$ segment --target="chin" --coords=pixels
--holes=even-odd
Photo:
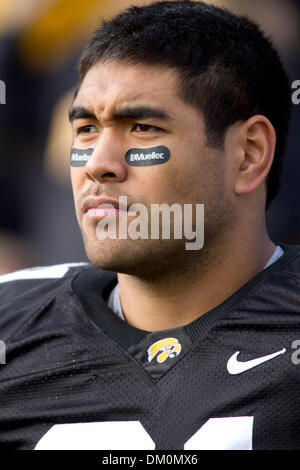
[[[85,242],[85,250],[88,258],[95,267],[105,270],[129,274],[136,274],[139,269],[139,257],[137,254],[134,246],[126,240],[106,240],[101,242],[93,243]]]
[[[182,257],[186,258],[186,252],[183,247],[182,241],[176,240],[130,240],[107,240],[95,243],[85,243],[85,248],[87,256],[92,264],[96,267],[105,270],[129,275],[152,282],[158,281],[163,278],[174,272],[178,274],[178,263],[184,265],[184,260]]]

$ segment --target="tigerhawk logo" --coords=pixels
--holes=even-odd
[[[163,363],[168,357],[172,358],[178,356],[181,351],[181,345],[176,338],[164,338],[164,339],[157,341],[150,346],[147,351],[148,355],[148,363],[156,356],[158,363]]]

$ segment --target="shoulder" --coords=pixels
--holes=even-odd
[[[66,263],[58,265],[42,266],[21,270],[0,276],[0,323],[1,339],[5,339],[8,336],[29,316],[34,312],[40,310],[56,298],[61,291],[68,290],[69,285],[79,272],[91,267],[90,263]]]
[[[1,285],[16,281],[23,280],[51,279],[55,279],[64,277],[67,273],[75,270],[77,271],[85,267],[90,267],[91,265],[86,262],[70,262],[72,263],[67,263],[45,266],[40,266],[32,267],[16,271],[6,274],[0,276],[0,283]]]
[[[75,276],[79,272],[84,269],[92,267],[89,263],[81,262],[83,263],[68,263],[46,266],[40,266],[21,270],[0,276],[0,294],[1,306],[6,301],[14,301],[20,296],[36,290],[40,292],[44,290],[51,289],[51,285],[58,287],[64,283],[68,279]]]

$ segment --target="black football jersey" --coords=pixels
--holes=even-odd
[[[300,246],[282,245],[285,255],[261,272],[220,305],[186,326],[157,332],[142,331],[124,323],[107,305],[107,298],[117,282],[117,274],[99,270],[89,264],[68,264],[25,270],[0,277],[0,447],[7,450],[26,449],[120,449],[124,450],[277,449],[300,449]]]

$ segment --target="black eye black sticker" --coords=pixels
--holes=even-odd
[[[71,150],[70,163],[72,167],[76,167],[85,166],[87,162],[90,158],[94,150],[93,148],[83,149],[78,149],[74,148]]]
[[[170,152],[168,148],[164,146],[155,146],[157,147],[148,148],[144,149],[134,148],[127,151],[125,155],[125,159],[128,164],[132,166],[144,166],[155,165],[164,163],[168,161],[170,157]]]

